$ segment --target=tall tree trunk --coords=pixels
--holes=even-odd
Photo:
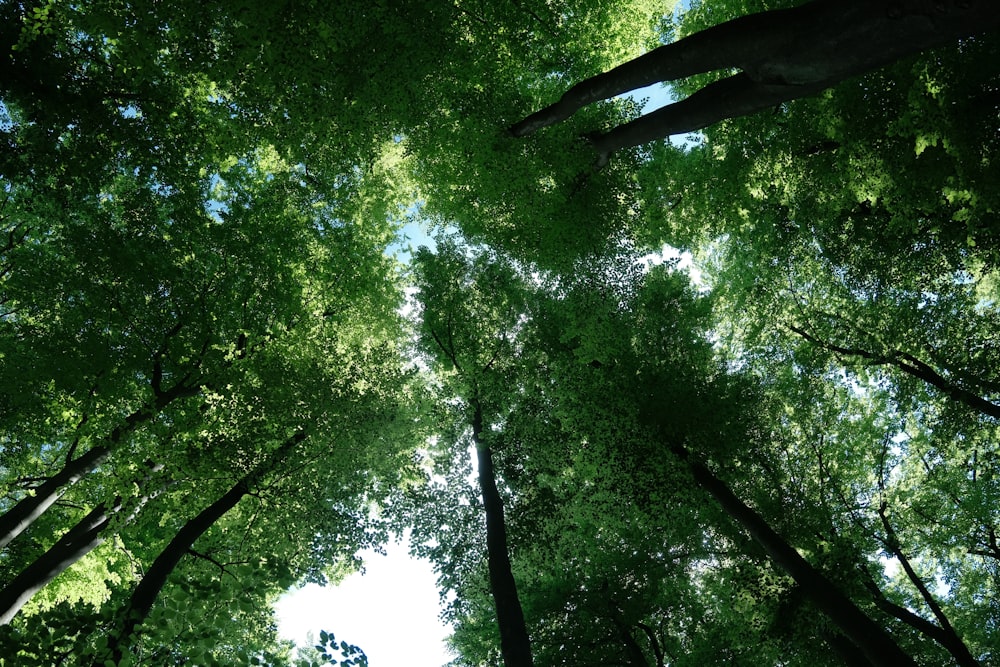
[[[501,639],[501,650],[505,667],[532,667],[533,661],[529,639],[507,549],[507,539],[502,500],[497,489],[491,448],[483,439],[483,413],[478,399],[473,399],[473,440],[476,446],[480,488],[483,500],[486,518],[487,546],[487,555],[490,584],[494,600]]]
[[[25,497],[0,517],[0,548],[4,547],[31,525],[34,520],[45,512],[62,494],[64,487],[73,484],[99,465],[110,456],[111,448],[104,446],[95,446],[79,457],[67,463],[61,470],[35,489],[33,495]]]
[[[8,624],[23,606],[35,594],[61,573],[106,540],[102,533],[108,524],[111,516],[121,508],[120,498],[110,509],[104,504],[99,505],[65,534],[50,548],[8,583],[0,592],[0,625]]]
[[[286,441],[263,462],[234,484],[225,494],[187,522],[159,554],[136,587],[131,597],[119,614],[121,626],[109,635],[107,649],[114,664],[118,664],[133,642],[136,631],[149,614],[168,578],[182,558],[188,553],[198,539],[241,500],[266,474],[270,472],[301,442],[308,436],[303,432],[298,432]]]
[[[720,120],[749,114],[779,103],[817,93],[849,77],[877,69],[906,56],[1000,26],[1000,14],[991,0],[969,0],[931,3],[894,0],[814,0],[798,6],[743,16],[685,37],[574,85],[555,103],[531,115],[509,128],[509,134],[519,138],[565,119],[588,104],[659,82],[673,81],[701,73],[734,68],[743,72],[711,85],[685,100],[590,139],[604,162],[614,150],[701,129]]]
[[[64,488],[75,483],[106,460],[126,436],[151,419],[175,400],[196,395],[200,392],[200,387],[187,384],[187,376],[169,389],[163,390],[160,385],[162,375],[159,358],[162,352],[154,357],[154,368],[152,386],[155,398],[151,403],[136,410],[126,417],[123,423],[116,427],[107,438],[106,444],[93,447],[83,455],[69,462],[58,472],[34,490],[34,494],[24,498],[0,517],[0,550],[26,529],[62,495]],[[179,330],[179,325],[173,331]]]
[[[105,531],[113,515],[119,512],[123,504],[121,498],[116,498],[110,509],[102,502],[68,531],[53,545],[0,590],[0,625],[7,624],[31,598],[57,576],[103,543],[107,537]],[[140,497],[126,522],[131,520],[148,500],[150,495]],[[162,465],[150,464],[151,472],[157,472],[162,469]],[[148,475],[139,485],[148,481]]]
[[[682,445],[675,445],[670,448],[688,467],[697,483],[713,497],[730,517],[746,530],[755,541],[759,543],[773,561],[795,581],[809,600],[828,617],[849,640],[854,643],[875,667],[916,667],[916,662],[900,648],[888,633],[865,614],[827,578],[810,564],[756,512],[740,500],[729,487],[703,464],[694,459]]]

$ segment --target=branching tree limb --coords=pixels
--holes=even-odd
[[[905,373],[935,387],[951,398],[985,415],[1000,419],[1000,405],[987,400],[957,385],[940,374],[930,366],[911,354],[897,350],[884,355],[866,350],[841,346],[822,340],[800,327],[792,325],[789,329],[808,341],[835,354],[859,358],[874,366],[881,365],[893,366]]]

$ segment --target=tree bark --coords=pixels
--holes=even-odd
[[[120,511],[123,505],[122,499],[117,497],[110,508],[104,503],[100,504],[68,531],[52,546],[0,590],[0,625],[6,625],[31,598],[57,576],[103,543],[107,537],[104,533],[112,517]],[[139,498],[126,522],[134,518],[150,496],[146,495]],[[150,473],[159,472],[164,466],[150,463]],[[148,481],[148,477],[139,482],[140,487]]]
[[[740,500],[729,487],[703,464],[692,458],[683,446],[677,445],[670,448],[688,467],[697,483],[715,499],[729,516],[747,531],[777,565],[796,581],[807,598],[831,620],[837,627],[865,656],[876,667],[916,667],[917,663],[899,647],[889,634],[866,615],[830,581],[810,564],[756,512]]]
[[[168,578],[182,558],[186,555],[200,537],[230,510],[268,473],[279,463],[301,442],[308,436],[300,431],[286,441],[262,463],[242,478],[221,497],[187,522],[159,554],[136,587],[129,600],[119,614],[120,627],[108,637],[108,650],[111,659],[117,665],[133,641],[138,627],[146,619]]]
[[[934,3],[923,0],[814,0],[798,6],[743,16],[680,39],[573,86],[555,103],[531,115],[509,128],[509,134],[519,138],[570,117],[583,106],[652,84],[680,79],[696,74],[736,67],[742,73],[707,87],[690,97],[691,105],[685,100],[665,107],[657,118],[642,118],[591,138],[598,152],[606,156],[616,150],[675,134],[699,130],[722,119],[746,115],[782,102],[817,93],[845,79],[890,64],[900,58],[1000,26],[1000,14],[989,0],[954,0]]]
[[[25,497],[0,517],[0,550],[31,525],[33,521],[44,513],[61,496],[64,487],[73,484],[110,457],[111,447],[95,446],[81,456],[66,464],[61,470],[35,489],[33,494]]]
[[[478,399],[473,399],[473,440],[476,447],[480,487],[486,516],[487,556],[491,591],[493,595],[501,639],[501,651],[505,667],[532,667],[533,661],[529,639],[507,549],[507,539],[502,500],[497,489],[491,448],[483,439],[483,413]]]
[[[38,592],[57,576],[106,540],[101,534],[108,524],[111,516],[121,508],[120,498],[110,509],[104,504],[99,505],[59,539],[54,545],[21,572],[0,591],[0,625],[8,624],[24,605]]]

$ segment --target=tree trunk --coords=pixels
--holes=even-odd
[[[287,440],[263,462],[242,478],[221,497],[187,522],[159,554],[136,587],[131,597],[119,614],[121,626],[108,637],[108,651],[115,664],[119,663],[133,641],[138,627],[146,619],[168,578],[182,558],[187,554],[199,538],[242,499],[258,482],[290,453],[296,445],[307,437],[304,432],[299,432]]]
[[[0,517],[0,548],[4,547],[31,525],[34,520],[45,512],[61,495],[64,487],[76,482],[107,459],[112,451],[109,447],[95,446],[81,456],[65,465],[62,470],[34,489],[34,494],[24,498]]]
[[[657,48],[605,72],[584,80],[570,88],[557,102],[527,117],[509,129],[514,137],[523,137],[568,118],[586,105],[658,83],[677,80],[697,74],[728,68],[743,67],[752,57],[757,58],[774,51],[779,44],[808,23],[807,19],[823,8],[829,13],[831,3],[842,7],[844,3],[822,0],[797,7],[746,15],[693,34],[675,42]]]
[[[116,498],[110,510],[105,503],[99,505],[62,536],[56,543],[21,572],[0,591],[0,625],[7,624],[32,597],[56,577],[105,541],[107,536],[103,534],[113,515],[119,512],[123,504],[121,498]],[[125,521],[131,521],[151,496],[147,495],[138,499],[134,509]],[[150,472],[159,472],[164,466],[150,463]],[[139,482],[140,486],[149,480],[149,476]]]
[[[710,85],[685,100],[590,139],[604,161],[612,151],[657,139],[698,130],[723,119],[746,115],[782,102],[817,93],[845,79],[885,66],[903,57],[999,26],[1000,14],[991,0],[969,0],[933,3],[914,0],[814,0],[792,8],[768,11],[736,18],[658,48],[610,70],[574,85],[555,103],[531,115],[509,128],[509,134],[519,138],[565,119],[588,104],[659,82],[673,81],[696,74],[734,68],[743,73]]]
[[[482,439],[483,419],[482,410],[478,399],[473,399],[472,404],[474,409],[473,422],[473,440],[476,445],[480,488],[483,500],[486,518],[488,570],[501,638],[501,650],[505,667],[532,667],[533,661],[529,639],[507,549],[507,539],[502,500],[497,489],[491,449]]]
[[[105,538],[101,534],[108,524],[111,516],[121,508],[120,498],[110,510],[103,504],[99,505],[65,534],[50,548],[21,572],[0,591],[0,625],[8,624],[27,601],[56,577],[103,542]]]
[[[35,489],[33,495],[25,497],[0,517],[0,550],[29,526],[33,521],[47,510],[63,494],[63,487],[73,484],[106,460],[124,437],[152,418],[175,400],[196,395],[200,392],[200,387],[187,385],[183,379],[168,390],[161,390],[159,352],[154,359],[154,369],[152,387],[155,397],[151,404],[136,410],[126,417],[123,423],[116,427],[107,438],[107,444],[93,447],[85,454],[67,463],[62,470]],[[179,330],[179,325],[172,330]]]
[[[823,84],[795,85],[756,82],[744,72],[721,80],[705,87],[683,100],[666,106],[630,122],[620,125],[605,133],[592,135],[588,139],[601,158],[602,165],[617,150],[639,145],[670,136],[692,132],[702,129],[725,119],[740,117],[773,107],[781,103],[820,92],[827,86]]]
[[[843,635],[853,642],[875,667],[916,667],[916,662],[900,648],[888,633],[865,614],[827,578],[810,564],[756,512],[736,497],[729,487],[703,464],[693,459],[682,445],[672,446],[672,451],[687,464],[696,482],[720,503],[725,512],[749,533],[752,538],[761,545],[775,564],[787,573],[801,588],[806,597],[834,623]]]

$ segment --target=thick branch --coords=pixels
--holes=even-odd
[[[112,517],[120,511],[123,505],[121,498],[116,498],[109,510],[106,504],[100,504],[69,530],[51,547],[36,559],[0,590],[0,625],[7,624],[31,598],[57,576],[103,543],[107,537],[106,532]],[[139,498],[124,522],[131,521],[154,493]],[[161,471],[164,466],[148,461],[149,472],[144,479],[137,482],[141,486],[145,486],[152,474]]]
[[[259,481],[277,465],[303,440],[308,436],[300,431],[288,439],[263,462],[242,478],[221,497],[187,522],[160,553],[145,574],[120,614],[121,624],[118,631],[110,634],[108,640],[108,650],[115,664],[119,663],[142,622],[146,619],[168,578],[182,558],[191,550],[195,542],[242,499]]]
[[[878,512],[881,521],[886,533],[885,545],[888,551],[897,558],[910,581],[918,591],[940,625],[942,632],[933,637],[952,654],[958,664],[964,667],[980,667],[980,663],[974,658],[968,648],[957,633],[942,609],[921,578],[915,571],[902,549],[897,535],[886,514],[886,505],[884,501],[880,506]]]
[[[111,446],[95,446],[78,458],[65,465],[61,470],[34,489],[33,495],[25,497],[0,517],[0,549],[5,546],[27,528],[53,504],[61,495],[63,487],[73,484],[99,465],[111,455]]]
[[[721,80],[705,87],[683,100],[666,106],[658,110],[616,127],[608,132],[590,136],[589,141],[600,155],[609,155],[617,150],[639,145],[668,136],[693,132],[707,127],[727,118],[734,118],[752,114],[790,100],[811,95],[824,90],[822,85],[763,83],[755,81],[744,72]]]
[[[872,594],[875,603],[880,609],[942,645],[947,641],[944,631],[934,623],[895,603],[888,599],[883,592],[869,574],[864,584]]]
[[[682,102],[661,109],[657,118],[641,118],[594,139],[600,165],[617,149],[702,128],[722,119],[745,115],[778,103],[817,93],[849,77],[871,71],[903,57],[999,26],[1000,14],[990,0],[964,0],[960,2],[906,3],[895,0],[814,0],[792,8],[768,11],[740,17],[677,40],[573,86],[555,103],[531,115],[509,128],[510,135],[521,138],[569,117],[585,105],[659,82],[672,81],[705,72],[739,69],[742,73],[703,89]]]
[[[620,611],[613,601],[609,601],[610,614],[612,622],[625,646],[628,657],[628,667],[649,667],[648,660],[639,645],[628,626],[625,622]]]
[[[656,667],[664,667],[665,665],[663,651],[653,629],[644,623],[639,622],[637,625],[643,631],[647,637],[653,652],[656,658]]]
[[[8,624],[23,606],[28,601],[58,575],[102,543],[105,539],[101,534],[108,524],[111,516],[121,508],[120,498],[110,510],[103,504],[96,507],[57,541],[54,545],[11,580],[0,592],[0,625]]]
[[[107,437],[105,444],[93,447],[80,457],[66,463],[61,470],[35,489],[33,495],[24,498],[0,517],[0,549],[6,546],[49,508],[61,496],[64,487],[71,485],[103,463],[126,436],[151,419],[174,401],[197,395],[201,391],[200,387],[190,382],[190,378],[186,376],[166,390],[162,386],[162,371],[161,360],[166,351],[168,341],[181,329],[179,324],[168,331],[161,348],[153,354],[153,374],[150,382],[154,397],[151,403],[139,408],[127,416]],[[88,419],[84,416],[77,428],[81,427]],[[71,450],[77,447],[74,441]]]
[[[608,71],[587,79],[573,86],[555,103],[529,116],[509,129],[511,136],[523,137],[568,118],[584,106],[660,82],[674,81],[697,74],[723,69],[742,67],[751,53],[759,57],[775,44],[802,26],[807,12],[815,12],[819,5],[839,4],[824,0],[793,8],[750,14],[712,27],[655,49]]]
[[[729,516],[747,531],[754,540],[761,545],[775,564],[793,578],[811,602],[825,614],[847,638],[855,644],[875,667],[916,667],[915,661],[901,650],[889,634],[866,615],[830,581],[810,564],[756,512],[736,497],[729,487],[703,464],[692,458],[682,445],[675,445],[670,448],[688,467],[697,483],[715,499]]]

